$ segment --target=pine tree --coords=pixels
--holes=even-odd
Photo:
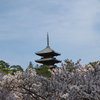
[[[26,69],[25,72],[26,72],[28,71],[26,70],[31,68],[33,71],[34,69],[32,62],[30,60],[29,65]]]

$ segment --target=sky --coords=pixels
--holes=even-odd
[[[57,60],[62,60],[63,63],[65,59],[73,60],[73,62],[77,62],[77,60],[81,59],[81,64],[84,65],[89,63],[90,62],[96,61],[100,60],[100,0],[0,0],[0,60],[2,60],[10,64],[11,65],[19,65],[25,70],[28,66],[31,60],[35,67],[36,63],[35,60],[42,58],[38,56],[35,53],[44,49],[47,45],[47,31],[49,34],[49,43],[51,48],[57,52],[61,53],[61,55],[55,58],[59,59]],[[61,64],[56,64],[60,67],[61,67]]]

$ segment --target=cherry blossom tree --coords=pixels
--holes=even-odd
[[[0,82],[0,89],[5,92],[0,92],[0,95],[6,95],[6,98],[2,99],[5,100],[43,100],[81,100],[100,100],[100,62],[99,62],[93,67],[92,68],[90,64],[88,70],[80,64],[80,60],[79,60],[75,63],[72,62],[72,60],[66,59],[71,63],[69,64],[71,65],[66,67],[62,62],[62,68],[56,68],[52,70],[48,70],[51,72],[52,76],[50,78],[42,77],[44,76],[39,76],[33,71],[29,70],[28,73],[24,72],[17,72],[13,75],[10,74],[6,75],[3,76],[1,81]],[[73,69],[70,73],[70,66]],[[10,98],[12,99],[9,99]]]

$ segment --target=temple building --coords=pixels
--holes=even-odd
[[[41,51],[38,52],[34,54],[37,54],[35,55],[41,56],[41,59],[37,60],[34,60],[38,63],[42,63],[40,64],[48,65],[54,67],[55,65],[55,63],[60,63],[61,61],[56,59],[55,56],[57,56],[62,55],[60,53],[56,52],[52,49],[50,48],[49,43],[49,37],[47,33],[47,47]]]

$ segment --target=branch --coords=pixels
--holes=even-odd
[[[32,94],[32,93],[36,95],[37,97],[41,97],[42,99],[47,100],[45,98],[41,96],[30,90],[24,87],[20,86],[19,85],[19,89],[20,87],[26,90],[27,91],[29,91],[29,95],[30,94],[34,97]],[[36,96],[35,99],[37,100]]]

